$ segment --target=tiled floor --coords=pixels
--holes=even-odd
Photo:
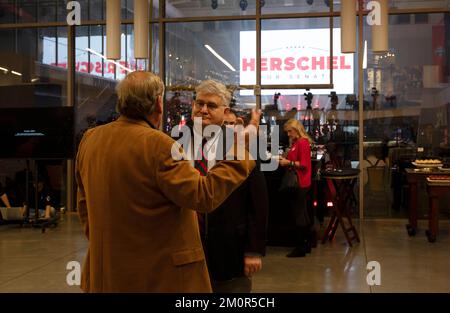
[[[421,230],[416,237],[408,237],[404,228],[405,220],[367,220],[359,225],[361,239],[361,243],[351,248],[346,244],[341,229],[338,230],[336,239],[332,243],[318,246],[311,254],[304,258],[286,259],[285,255],[291,248],[279,247],[269,247],[267,255],[263,261],[264,269],[253,278],[254,292],[434,292],[450,292],[450,220],[440,221],[441,230],[437,242],[433,244],[428,243],[423,231],[427,221],[420,221]],[[69,272],[66,268],[68,262],[75,261],[82,262],[87,247],[87,243],[75,214],[66,214],[57,228],[49,230],[43,234],[37,229],[26,227],[22,228],[12,225],[0,227],[0,292],[81,292],[77,286],[69,286],[66,282],[66,277]],[[365,279],[369,272],[366,268],[368,261],[378,261],[381,266],[381,285],[369,287]]]

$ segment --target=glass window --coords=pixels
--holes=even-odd
[[[11,0],[0,0],[0,23],[14,23],[16,18],[15,13],[15,1]]]
[[[314,13],[329,12],[330,10],[329,3],[331,2],[328,0],[265,0],[262,4],[262,14],[292,13]],[[334,11],[339,11],[341,6],[334,1]]]
[[[105,0],[89,0],[89,19],[92,20],[100,20],[105,19],[106,13],[105,14],[106,6]]]
[[[414,0],[397,0],[393,1],[389,1],[390,7],[392,9],[411,9],[432,8],[444,8],[449,6],[450,4],[448,1],[434,1]]]
[[[152,53],[151,67],[150,70],[157,74],[159,74],[159,28],[158,24],[151,24],[152,39],[151,43]]]
[[[53,22],[57,20],[57,1],[55,0],[47,0],[45,1],[35,1],[37,2],[38,12],[38,22]]]
[[[18,50],[22,64],[22,83],[30,83],[36,86],[39,97],[35,97],[34,102],[38,101],[40,106],[65,106],[67,99],[67,84],[66,86],[67,74],[66,67],[58,65],[62,63],[67,64],[67,36],[65,27],[47,27],[49,28],[17,29],[18,43]],[[59,43],[65,40],[64,44]]]
[[[133,19],[134,13],[134,0],[121,0],[122,12],[122,19]]]
[[[166,27],[166,82],[168,86],[175,85],[189,85],[196,84],[200,81],[206,79],[216,79],[227,84],[240,85],[240,75],[241,71],[240,64],[240,41],[244,33],[248,31],[255,31],[255,21],[227,21],[220,22],[168,23]],[[248,76],[254,80],[255,75],[254,73]]]
[[[0,29],[0,38],[2,43],[0,46],[0,52],[3,53],[10,53],[15,51],[16,43],[16,38],[15,34],[16,30],[14,29]],[[0,58],[0,66],[2,66],[4,58]]]
[[[89,26],[89,34],[90,38],[89,42],[90,46],[89,48],[98,53],[103,55],[105,51],[103,44],[103,33],[105,26],[99,25]],[[99,55],[91,53],[89,56],[90,58],[89,63],[90,61],[90,74],[98,76],[104,76],[104,59],[99,56]]]
[[[364,138],[365,200],[365,216],[388,216],[397,217],[407,215],[409,210],[409,198],[406,168],[413,168],[412,161],[419,159],[437,159],[443,162],[448,162],[450,158],[448,117],[450,97],[447,91],[449,87],[449,76],[446,58],[450,35],[445,30],[450,23],[450,14],[428,14],[428,22],[417,24],[412,22],[421,19],[421,15],[412,14],[409,23],[403,23],[401,16],[392,16],[389,31],[389,52],[376,54],[371,52],[371,29],[366,24],[364,35],[368,43],[367,67],[364,71],[364,97],[365,101]],[[419,217],[427,213],[426,192],[422,187],[418,194]]]
[[[58,27],[58,33],[57,40],[58,44],[57,47],[57,66],[63,68],[67,68],[67,63],[68,43],[67,28],[65,27]]]
[[[38,29],[36,28],[28,28],[24,29],[18,29],[17,34],[17,43],[18,53],[35,60],[37,59],[37,45],[38,39],[37,35]]]
[[[67,18],[68,11],[67,10],[67,1],[65,0],[57,0],[57,21],[62,22],[66,22]],[[81,6],[81,11],[83,10],[83,6]]]
[[[8,148],[0,150],[0,183],[16,187],[11,197],[12,206],[17,207],[27,203],[30,209],[28,213],[31,218],[35,211],[34,201],[35,195],[33,187],[33,175],[38,171],[39,180],[51,194],[51,204],[57,210],[66,204],[66,158],[73,158],[73,130],[70,122],[73,118],[73,111],[65,106],[67,97],[67,71],[56,66],[57,60],[57,37],[62,35],[61,29],[51,27],[47,28],[0,30],[0,65],[1,69],[0,74],[0,134],[3,144]],[[60,49],[58,55],[67,55],[67,45],[64,49]],[[25,136],[16,136],[18,132],[28,134]]]
[[[75,44],[76,48],[75,59],[75,70],[78,72],[90,73],[89,64],[90,54],[88,50],[90,47],[89,26],[82,26],[76,28],[76,37]]]
[[[82,26],[76,28],[76,36],[75,40],[76,50],[75,56],[76,78],[76,86],[75,90],[76,100],[76,123],[75,121],[76,143],[78,144],[86,130],[91,127],[112,121],[116,118],[115,109],[116,102],[115,87],[117,83],[114,63],[105,60],[104,56],[106,48],[105,26],[101,25],[93,25],[91,26]]]
[[[76,61],[75,66],[77,71],[92,74],[90,75],[100,76],[112,79],[122,79],[125,75],[127,71],[146,68],[145,60],[138,63],[134,60],[133,39],[133,25],[122,25],[121,44],[121,59],[116,61],[110,61],[105,59],[106,45],[106,27],[102,25],[95,25],[93,26],[87,26],[77,27],[76,48]]]
[[[159,0],[150,0],[151,5],[152,3],[152,9],[151,7],[152,13],[150,16],[153,18],[158,18],[159,14]]]
[[[166,17],[170,18],[200,16],[222,16],[229,15],[233,16],[240,15],[253,15],[256,13],[255,6],[255,0],[242,0],[238,1],[218,0],[205,1],[199,0],[184,1],[168,0],[165,5],[166,7]]]
[[[42,28],[38,30],[38,34],[39,38],[38,43],[38,53],[43,64],[47,64],[55,66],[57,62],[57,45],[56,28]]]
[[[37,18],[37,7],[38,9],[37,3],[39,2],[35,1],[20,0],[18,1],[17,2],[17,9],[19,13],[17,15],[17,22],[20,23],[29,23],[36,22]]]

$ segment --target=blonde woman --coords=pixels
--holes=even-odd
[[[303,257],[311,251],[311,242],[312,238],[311,223],[308,213],[306,203],[306,196],[311,183],[311,158],[310,145],[313,141],[306,132],[302,124],[297,119],[290,119],[285,123],[284,128],[290,140],[291,145],[286,159],[281,157],[280,161],[280,165],[290,170],[295,170],[297,174],[299,188],[290,195],[291,210],[297,231],[297,247],[286,257]]]

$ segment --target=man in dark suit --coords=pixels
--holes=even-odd
[[[216,211],[208,214],[208,234],[205,241],[206,245],[205,249],[212,286],[214,292],[251,292],[251,276],[262,269],[262,258],[265,254],[268,212],[268,199],[266,183],[264,176],[260,169],[260,165],[257,161],[256,166],[247,179],[238,189],[234,191]],[[224,125],[236,125],[238,120],[234,112],[230,111],[224,115]]]
[[[227,199],[216,211],[199,216],[200,231],[201,235],[212,286],[214,292],[251,292],[251,276],[262,269],[262,258],[265,254],[268,202],[265,180],[258,163],[247,180],[227,198]],[[229,106],[231,95],[223,84],[210,80],[201,83],[196,89],[196,98],[193,102],[192,109],[192,118],[202,118],[202,128],[211,125],[234,125],[237,121],[235,114],[231,113]],[[205,175],[216,163],[216,154],[218,143],[223,142],[214,135],[203,139],[203,147],[204,157],[200,160],[195,160],[192,165]],[[186,124],[192,126],[192,120]],[[198,131],[193,127],[192,132]]]

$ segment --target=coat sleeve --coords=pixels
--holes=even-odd
[[[247,240],[245,249],[245,253],[249,255],[258,254],[264,257],[266,248],[267,235],[268,213],[269,209],[268,204],[269,202],[265,178],[258,165],[257,165],[249,176],[248,180],[249,192],[247,200],[247,215],[248,227]]]
[[[212,211],[220,205],[248,176],[255,166],[255,162],[249,159],[238,161],[223,161],[219,162],[208,172],[207,176],[201,176],[197,170],[190,165],[189,161],[183,160],[178,161],[172,158],[171,151],[174,140],[167,136],[161,142],[159,157],[156,161],[156,171],[155,175],[158,187],[167,198],[180,207],[193,209],[200,212],[208,212]]]
[[[81,141],[79,147],[76,160],[75,172],[77,187],[77,204],[78,214],[80,219],[81,225],[84,230],[86,236],[89,240],[89,225],[87,207],[86,200],[86,196],[80,172],[80,164],[83,152],[83,145],[87,137],[90,135],[91,131],[86,132]]]

